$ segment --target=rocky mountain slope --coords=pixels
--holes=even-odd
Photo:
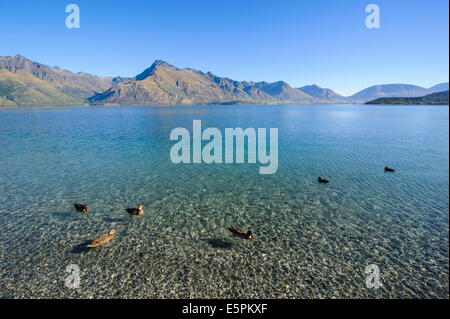
[[[88,100],[95,105],[184,105],[230,103],[271,104],[314,103],[319,103],[319,100],[291,87],[283,81],[273,83],[237,81],[223,77],[219,77],[209,72],[205,73],[188,68],[180,69],[166,62],[158,60],[150,67],[132,79],[116,83],[106,91],[95,95]]]
[[[0,57],[0,105],[40,106],[77,105],[82,105],[86,103],[86,99],[94,94],[96,91],[101,92],[109,88],[112,83],[112,78],[100,77],[86,73],[73,73],[69,71],[32,61],[20,55],[12,56]]]

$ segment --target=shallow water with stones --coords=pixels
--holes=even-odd
[[[306,105],[300,106],[231,106],[5,109],[0,111],[0,297],[65,298],[442,298],[448,298],[449,198],[448,106],[344,106]],[[178,126],[192,130],[193,119],[202,120],[202,128],[250,127],[279,129],[279,169],[275,175],[259,175],[257,164],[173,164],[170,160],[170,131]],[[371,263],[380,267],[382,287],[368,290],[364,270]],[[85,244],[111,228],[117,229],[117,236],[104,247],[87,250]],[[70,289],[65,286],[66,266],[77,264],[81,272],[80,289]],[[230,224],[252,230],[256,237],[252,241],[231,237],[227,229]],[[139,204],[146,206],[144,218],[129,218],[124,209]],[[73,202],[87,202],[91,209],[89,214],[75,213]],[[332,180],[328,185],[317,185],[317,175]],[[396,167],[396,173],[384,173],[384,166]]]

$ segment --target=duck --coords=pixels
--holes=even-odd
[[[249,230],[245,231],[232,226],[231,226],[227,229],[234,235],[240,237],[244,239],[253,239],[254,237],[251,231]]]
[[[140,216],[144,215],[144,206],[142,205],[138,205],[137,208],[126,208],[127,213],[131,215],[129,216],[135,215]]]
[[[95,239],[89,244],[86,246],[90,248],[102,246],[104,245],[114,238],[116,233],[116,230],[112,229],[106,234],[104,234]]]
[[[319,176],[318,178],[318,182],[320,183],[324,183],[325,184],[330,182],[330,181]]]
[[[75,203],[74,206],[76,210],[76,211],[85,213],[89,212],[89,208],[88,205],[77,203]]]
[[[384,169],[385,172],[395,172],[395,170],[396,169],[392,168],[386,166]]]

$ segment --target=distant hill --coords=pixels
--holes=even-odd
[[[365,102],[373,100],[378,98],[389,97],[416,97],[423,96],[427,94],[434,93],[428,89],[419,86],[407,84],[387,84],[385,85],[375,85],[365,89],[351,96],[350,99],[355,102]]]
[[[297,89],[290,86],[285,82],[281,81],[272,83],[262,82],[254,83],[256,84],[251,84],[251,88],[261,89],[262,91],[279,100],[296,101],[313,102],[311,103],[317,102],[317,99]]]
[[[441,83],[429,88],[429,90],[433,92],[437,92],[448,91],[449,89],[449,83],[447,82],[443,83]]]
[[[0,105],[12,106],[16,105],[23,106],[43,106],[74,105],[82,105],[86,103],[86,99],[97,91],[103,91],[112,85],[112,78],[100,77],[86,73],[73,73],[69,71],[32,61],[20,55],[12,56],[0,57]]]
[[[339,94],[328,88],[322,88],[316,85],[309,85],[298,88],[297,89],[309,95],[327,102],[342,103],[346,103],[350,102],[349,99]]]
[[[88,99],[92,104],[97,105],[184,105],[207,104],[241,104],[245,103],[256,104],[291,104],[318,103],[319,100],[291,87],[286,83],[281,81],[273,83],[259,82],[236,81],[228,78],[217,76],[209,72],[205,73],[188,68],[180,69],[164,61],[159,60],[134,78],[127,81],[117,82],[104,92],[96,94]]]
[[[380,104],[411,105],[449,105],[449,90],[445,91],[429,94],[422,97],[407,97],[385,98],[381,98],[371,101],[364,103],[367,104]]]

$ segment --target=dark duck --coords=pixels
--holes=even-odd
[[[318,182],[324,184],[331,182],[330,181],[321,177],[318,177]]]
[[[232,226],[231,226],[227,228],[232,234],[238,237],[245,239],[250,239],[255,238],[250,230],[245,231]]]
[[[384,169],[385,172],[395,172],[395,170],[396,169],[392,168],[386,166]]]
[[[140,216],[144,215],[144,206],[142,205],[138,205],[137,208],[126,208],[127,213],[131,216],[135,215],[136,216]]]
[[[89,208],[88,205],[77,203],[75,203],[74,206],[76,210],[76,211],[85,213],[89,212]]]

